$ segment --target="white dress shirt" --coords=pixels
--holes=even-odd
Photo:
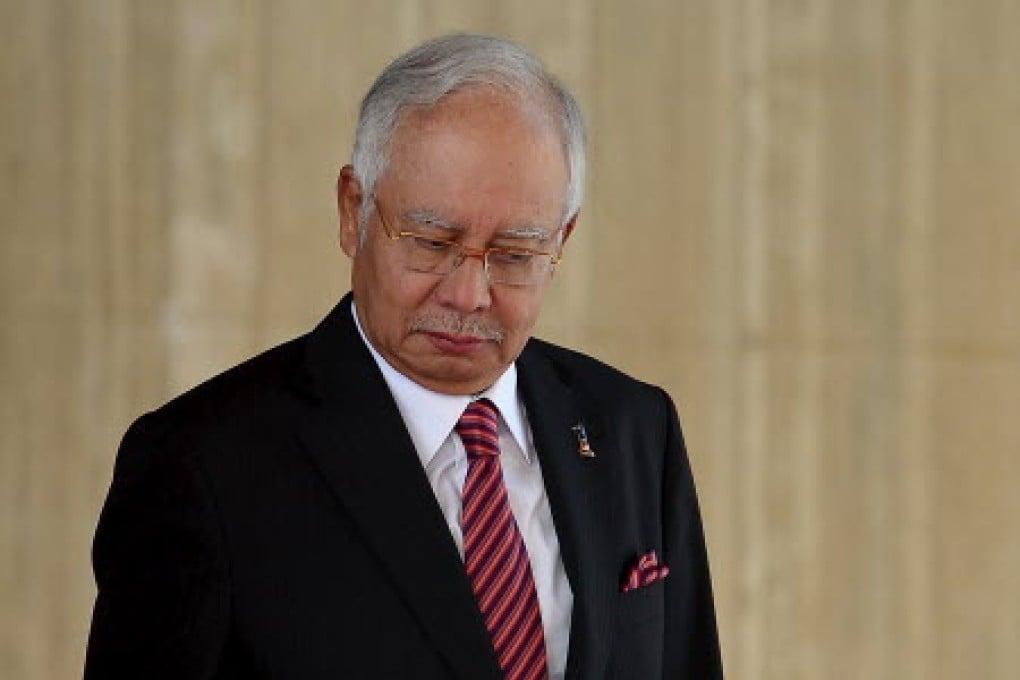
[[[562,680],[565,671],[572,606],[572,593],[565,573],[542,475],[523,404],[518,396],[516,366],[512,363],[493,385],[478,395],[464,396],[445,395],[428,390],[393,368],[375,349],[365,336],[353,302],[352,311],[358,331],[380,369],[400,411],[452,536],[463,560],[463,539],[461,525],[462,493],[468,465],[465,448],[453,428],[472,399],[484,397],[493,402],[500,412],[499,435],[502,469],[511,508],[527,548],[538,597],[545,637],[550,680]]]

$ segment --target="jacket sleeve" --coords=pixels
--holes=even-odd
[[[113,481],[101,515],[93,547],[93,564],[98,589],[86,655],[85,680],[136,678],[185,680],[215,678],[227,635],[229,615],[229,585],[220,532],[208,490],[193,458],[164,444],[165,437],[153,435],[150,415],[137,421],[125,436],[118,453]]]
[[[709,680],[723,677],[721,658],[705,539],[693,478],[675,407],[668,395],[663,391],[669,421],[665,455],[663,498],[664,526],[664,559],[671,571],[665,582],[665,603],[664,678],[686,678]]]

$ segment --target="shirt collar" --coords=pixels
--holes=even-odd
[[[423,465],[427,466],[441,446],[450,435],[463,412],[471,401],[480,398],[486,398],[493,402],[527,462],[531,462],[530,448],[527,436],[526,416],[518,395],[516,365],[512,362],[501,376],[487,389],[476,395],[448,395],[429,390],[398,371],[378,353],[366,336],[360,324],[355,304],[352,300],[351,312],[359,334],[380,369],[400,412]]]

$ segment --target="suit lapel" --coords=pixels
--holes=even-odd
[[[500,678],[499,668],[458,553],[402,419],[383,378],[353,324],[349,295],[309,337],[307,365],[317,399],[301,428],[301,438],[344,509],[362,529],[362,536],[426,633],[460,678]]]
[[[609,532],[613,524],[611,508],[611,487],[605,449],[600,447],[602,427],[597,414],[583,404],[536,345],[531,341],[518,361],[519,383],[540,462],[565,568],[574,596],[566,677],[579,679],[601,677],[607,662],[611,641],[618,575],[611,554]],[[580,455],[577,435],[572,428],[580,423],[584,424],[597,457],[587,458]]]

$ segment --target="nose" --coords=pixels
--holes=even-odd
[[[462,314],[467,314],[488,309],[491,304],[491,291],[482,256],[464,254],[466,255],[457,267],[440,281],[436,289],[437,302]]]

